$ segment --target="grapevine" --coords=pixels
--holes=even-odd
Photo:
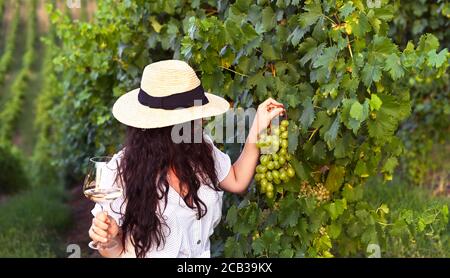
[[[27,24],[26,41],[26,45],[25,52],[23,56],[22,67],[11,86],[11,96],[6,100],[6,104],[0,114],[0,120],[2,124],[0,128],[0,141],[9,142],[12,138],[14,125],[21,111],[23,99],[32,64],[34,60],[35,50],[34,46],[36,37],[35,22],[36,24],[36,1],[33,0],[29,11]]]
[[[6,41],[3,53],[0,59],[0,84],[4,83],[5,75],[9,68],[13,58],[13,54],[15,46],[16,40],[17,30],[19,25],[20,17],[20,11],[19,6],[16,1],[13,5],[14,9],[13,12],[14,16],[8,28],[7,33]]]

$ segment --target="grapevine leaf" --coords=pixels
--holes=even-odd
[[[317,163],[319,163],[323,161],[325,159],[326,155],[326,147],[324,142],[322,141],[318,141],[312,148],[311,159]]]
[[[276,232],[276,231],[269,229],[262,234],[261,239],[263,240],[265,247],[265,249],[275,253],[279,251],[281,247],[280,244],[280,236],[281,234]]]
[[[322,52],[325,47],[325,44],[323,43],[318,46],[317,46],[315,41],[312,39],[308,38],[304,43],[300,44],[300,45],[306,52],[300,60],[300,64],[303,66],[309,61],[313,61],[317,59],[317,58]]]
[[[336,223],[332,223],[328,226],[327,230],[327,234],[328,233],[331,239],[335,239],[338,238],[341,233],[342,229],[342,226],[340,224]]]
[[[326,209],[329,213],[330,217],[332,220],[336,220],[339,216],[343,214],[343,213],[347,208],[347,203],[345,199],[340,199],[326,205]]]
[[[355,166],[354,174],[364,178],[369,176],[366,164],[364,161],[360,160],[357,163],[356,168]]]
[[[241,12],[244,12],[248,10],[251,2],[246,0],[237,0],[234,5],[234,7],[238,8]]]
[[[302,115],[301,113],[300,121],[301,125],[304,130],[306,130],[310,127],[313,122],[315,118],[315,114],[313,105],[312,101],[310,97],[307,97],[303,103],[303,105],[302,105],[304,109]]]
[[[359,121],[362,121],[363,119],[363,106],[358,102],[360,101],[356,101],[351,105],[350,112],[350,116],[355,119]]]
[[[326,48],[320,56],[314,61],[313,66],[315,68],[324,67],[328,69],[330,71],[335,62],[337,53],[339,52],[338,48],[333,46],[333,47]]]
[[[355,15],[354,17],[350,17],[349,26],[356,37],[363,37],[366,33],[370,31],[370,27],[369,22],[367,16],[363,13],[359,13],[357,14],[353,14]]]
[[[280,256],[282,258],[292,258],[294,254],[294,251],[292,249],[288,248],[289,249],[285,249],[281,251]]]
[[[397,166],[398,165],[398,161],[396,157],[391,157],[387,159],[387,160],[383,166],[382,171],[385,172],[392,174],[394,170]]]
[[[228,238],[225,243],[224,249],[224,253],[226,257],[240,257],[240,258],[244,257],[244,253],[241,245],[239,241],[236,240],[232,237],[228,237]]]
[[[369,227],[371,228],[366,229],[362,235],[361,237],[361,241],[367,244],[374,242],[376,242],[377,238],[377,234],[375,229],[373,227]],[[369,216],[371,217],[370,214]]]
[[[317,21],[322,15],[322,10],[320,2],[315,2],[310,4],[306,4],[304,9],[308,12],[302,13],[299,17],[299,22],[301,27],[304,28],[312,25],[317,22]]]
[[[351,118],[350,112],[352,105],[358,100],[354,99],[344,99],[343,103],[342,116],[342,121],[347,128],[352,129],[353,133],[356,135],[360,127],[361,123],[360,121],[352,117]]]
[[[439,41],[434,34],[426,34],[422,36],[421,37],[418,44],[418,50],[420,50],[422,52],[427,53],[430,51],[435,50],[439,48]]]
[[[258,37],[258,33],[255,30],[251,24],[245,23],[244,22],[241,27],[243,33],[246,41],[251,41],[257,38]]]
[[[380,100],[381,98],[383,104],[377,112],[376,110],[376,115],[375,119],[368,121],[368,130],[370,136],[377,139],[381,142],[385,142],[396,130],[399,122],[404,119],[409,115],[411,108],[410,103],[407,98],[406,100],[397,99],[393,96],[389,95],[380,95]],[[410,97],[407,94],[406,97]]]
[[[328,146],[330,149],[335,146],[335,142],[338,134],[341,118],[340,120],[340,113],[338,113],[330,128],[325,132],[324,137],[325,141],[326,141]]]
[[[325,183],[325,187],[331,192],[333,193],[338,191],[344,181],[345,172],[345,168],[341,166],[339,166],[333,165],[330,169]]]
[[[301,39],[302,39],[306,32],[308,32],[309,28],[301,28],[297,26],[294,30],[289,36],[287,40],[291,42],[293,46],[297,46],[299,43]]]
[[[297,200],[292,196],[294,195],[290,194],[280,201],[280,211],[278,215],[280,224],[283,227],[295,227],[297,224],[300,213],[300,211],[299,206]]]
[[[372,225],[374,224],[374,220],[372,216],[367,210],[362,209],[355,211],[355,214],[360,221],[360,222],[365,224],[366,225]]]
[[[364,84],[364,85],[369,88],[373,81],[378,82],[381,78],[382,75],[381,68],[378,64],[374,64],[366,63],[362,71],[362,80]]]
[[[392,5],[389,5],[375,9],[375,16],[380,19],[385,21],[389,21],[390,20],[394,17],[394,13]]]
[[[255,254],[258,255],[262,255],[264,252],[266,248],[265,247],[264,241],[260,238],[256,238],[252,243],[252,248]]]
[[[369,103],[371,111],[372,110],[379,110],[382,104],[382,102],[380,98],[375,94],[371,94],[371,98]]]
[[[264,59],[265,58],[269,60],[276,60],[280,59],[280,56],[278,52],[271,43],[263,42],[261,47],[262,49]]]
[[[394,53],[391,53],[386,59],[385,65],[384,69],[388,71],[390,74],[393,80],[396,80],[400,78],[404,75],[404,71],[400,61],[400,59],[398,55]]]
[[[345,199],[349,202],[355,202],[361,200],[363,196],[363,191],[361,186],[352,187],[350,184],[346,184],[343,189],[342,194]]]
[[[389,55],[398,52],[397,47],[388,37],[375,35],[373,39],[372,46],[373,55],[375,55],[375,58],[379,58],[383,57],[384,58]]]
[[[442,66],[442,65],[447,59],[448,50],[447,49],[442,49],[438,55],[435,50],[432,50],[427,53],[428,63],[429,66],[438,68]]]
[[[302,180],[307,180],[309,177],[310,169],[307,168],[306,165],[298,161],[298,160],[294,158],[291,162],[295,170],[298,177]]]
[[[237,209],[234,205],[229,208],[227,213],[226,220],[229,225],[230,226],[234,226],[236,224],[237,220]]]
[[[271,7],[269,6],[265,8],[264,8],[262,12],[262,27],[265,32],[269,31],[275,27],[276,23],[276,19],[275,14]]]
[[[381,204],[379,208],[383,213],[388,214],[389,212],[389,207],[385,204]]]
[[[334,154],[336,158],[340,158],[349,157],[352,153],[353,146],[354,144],[354,140],[352,137],[351,133],[347,132],[346,132],[343,137],[338,137],[336,140],[336,145],[334,150]]]
[[[350,1],[346,3],[339,9],[340,13],[340,17],[343,19],[344,19],[355,10],[355,8],[352,1]]]

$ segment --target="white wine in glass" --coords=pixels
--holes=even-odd
[[[118,161],[111,161],[112,157],[104,156],[99,157],[94,157],[89,159],[88,171],[83,184],[83,192],[86,197],[100,205],[103,212],[104,210],[104,206],[109,204],[121,196],[123,191],[119,184],[114,180],[118,172]],[[110,240],[106,243],[97,242],[91,241],[88,246],[93,249],[106,249],[115,247],[118,243],[114,240]]]

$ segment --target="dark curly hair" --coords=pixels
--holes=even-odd
[[[154,247],[158,248],[166,243],[163,231],[164,221],[162,214],[167,204],[167,196],[169,189],[167,178],[169,170],[173,171],[179,180],[181,192],[187,192],[183,199],[187,206],[196,210],[199,218],[203,217],[207,211],[207,207],[196,193],[202,184],[210,186],[215,190],[219,190],[213,155],[213,146],[202,137],[200,143],[175,143],[171,136],[173,126],[160,128],[146,129],[127,127],[126,138],[124,148],[124,153],[119,166],[119,173],[125,188],[125,201],[126,207],[123,219],[121,240],[125,251],[127,238],[130,238],[137,257],[144,257],[149,250]],[[193,120],[191,126],[191,139],[195,131]]]

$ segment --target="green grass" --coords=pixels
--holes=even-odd
[[[63,233],[70,224],[70,212],[68,207],[62,203],[65,197],[62,189],[54,186],[49,186],[45,187],[36,187],[30,190],[11,197],[4,203],[0,205],[0,257],[60,257],[65,250],[61,250],[61,239],[58,235]]]
[[[364,198],[375,207],[385,204],[389,207],[389,212],[387,216],[388,221],[393,225],[388,228],[395,229],[400,229],[402,221],[395,223],[395,219],[399,219],[399,215],[406,211],[410,211],[415,223],[420,218],[424,219],[430,218],[433,224],[428,226],[424,231],[413,230],[413,233],[406,233],[410,236],[398,236],[393,234],[389,234],[387,243],[384,252],[384,257],[450,257],[450,225],[448,222],[448,216],[443,216],[442,210],[445,206],[450,207],[450,199],[446,197],[439,197],[433,196],[431,190],[409,185],[404,182],[396,180],[390,183],[384,184],[378,179],[374,179],[368,182]]]

